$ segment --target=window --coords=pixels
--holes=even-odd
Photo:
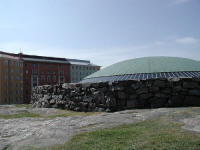
[[[43,64],[40,65],[42,69],[43,69],[45,65]]]
[[[60,75],[64,75],[64,72],[62,71],[60,71]]]
[[[28,76],[25,76],[25,80],[28,80]]]
[[[32,67],[35,68],[36,68],[37,65],[36,64],[32,64]]]
[[[33,76],[33,82],[37,82],[37,76]]]
[[[50,82],[51,78],[49,74],[47,77],[47,82]]]
[[[55,74],[53,77],[53,81],[56,82],[57,81],[56,76]]]
[[[64,83],[64,77],[62,76],[60,76],[60,83]]]
[[[4,60],[4,64],[8,64],[8,60]]]
[[[7,96],[8,95],[8,91],[5,91],[5,95]]]
[[[33,69],[32,72],[32,74],[38,74],[38,70],[37,69]]]
[[[16,80],[19,80],[19,78],[20,77],[16,76]]]
[[[41,81],[44,82],[45,82],[45,76],[43,75],[41,75]]]

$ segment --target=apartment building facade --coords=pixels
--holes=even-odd
[[[0,104],[9,104],[14,103],[18,104],[19,103],[23,103],[23,62],[19,55],[13,55],[13,56],[7,53],[1,52],[0,53]]]
[[[86,60],[71,59],[67,59],[70,64],[71,76],[71,82],[74,83],[81,81],[83,78],[99,70],[100,70],[100,66],[92,64],[90,61]]]
[[[23,74],[24,78],[23,79],[24,93],[23,95],[24,99],[24,103],[30,103],[31,95],[32,88],[35,86],[44,85],[52,85],[56,84],[69,83],[70,81],[70,65],[66,60],[65,58],[46,57],[42,56],[26,55],[22,54],[23,62]]]
[[[19,103],[30,103],[32,90],[33,86],[48,85],[52,85],[66,83],[71,83],[69,82],[75,83],[81,81],[85,77],[99,70],[101,66],[93,65],[90,61],[84,60],[70,59],[53,57],[39,56],[33,55],[28,55],[20,53],[18,54],[8,53],[0,51],[0,104]]]

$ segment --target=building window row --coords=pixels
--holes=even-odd
[[[58,65],[54,64],[32,64],[32,68],[38,68],[38,66],[42,69],[47,68],[56,69],[58,66]],[[62,69],[63,68],[65,67],[63,65],[59,65],[60,66],[58,67]],[[29,64],[25,64],[25,67],[29,66],[27,65]]]
[[[86,66],[88,67],[84,66],[72,66],[72,70],[99,70],[95,67],[90,67]]]
[[[10,64],[11,65],[16,65],[18,68],[18,66],[21,67],[23,66],[23,63],[21,62],[10,60],[4,60],[4,64],[6,65]]]

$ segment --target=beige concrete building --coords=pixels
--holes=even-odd
[[[8,54],[9,53],[0,52],[0,104],[21,103],[23,102],[23,63],[19,56]]]
[[[100,66],[92,64],[89,60],[85,60],[71,59],[67,59],[67,60],[70,64],[71,68],[70,66],[71,73],[70,78],[71,78],[71,82],[74,83],[80,82],[82,79],[91,74],[99,70],[100,70]]]

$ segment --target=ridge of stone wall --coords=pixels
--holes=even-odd
[[[200,106],[200,78],[172,78],[170,79],[159,79],[137,80],[120,81],[109,83],[110,82],[92,83],[74,84],[70,83],[66,83],[62,85],[53,85],[55,86],[48,85],[40,86],[33,88],[32,94],[31,101],[33,107],[55,108],[59,108],[77,111],[115,111],[132,108],[148,108],[171,107],[194,106]]]

